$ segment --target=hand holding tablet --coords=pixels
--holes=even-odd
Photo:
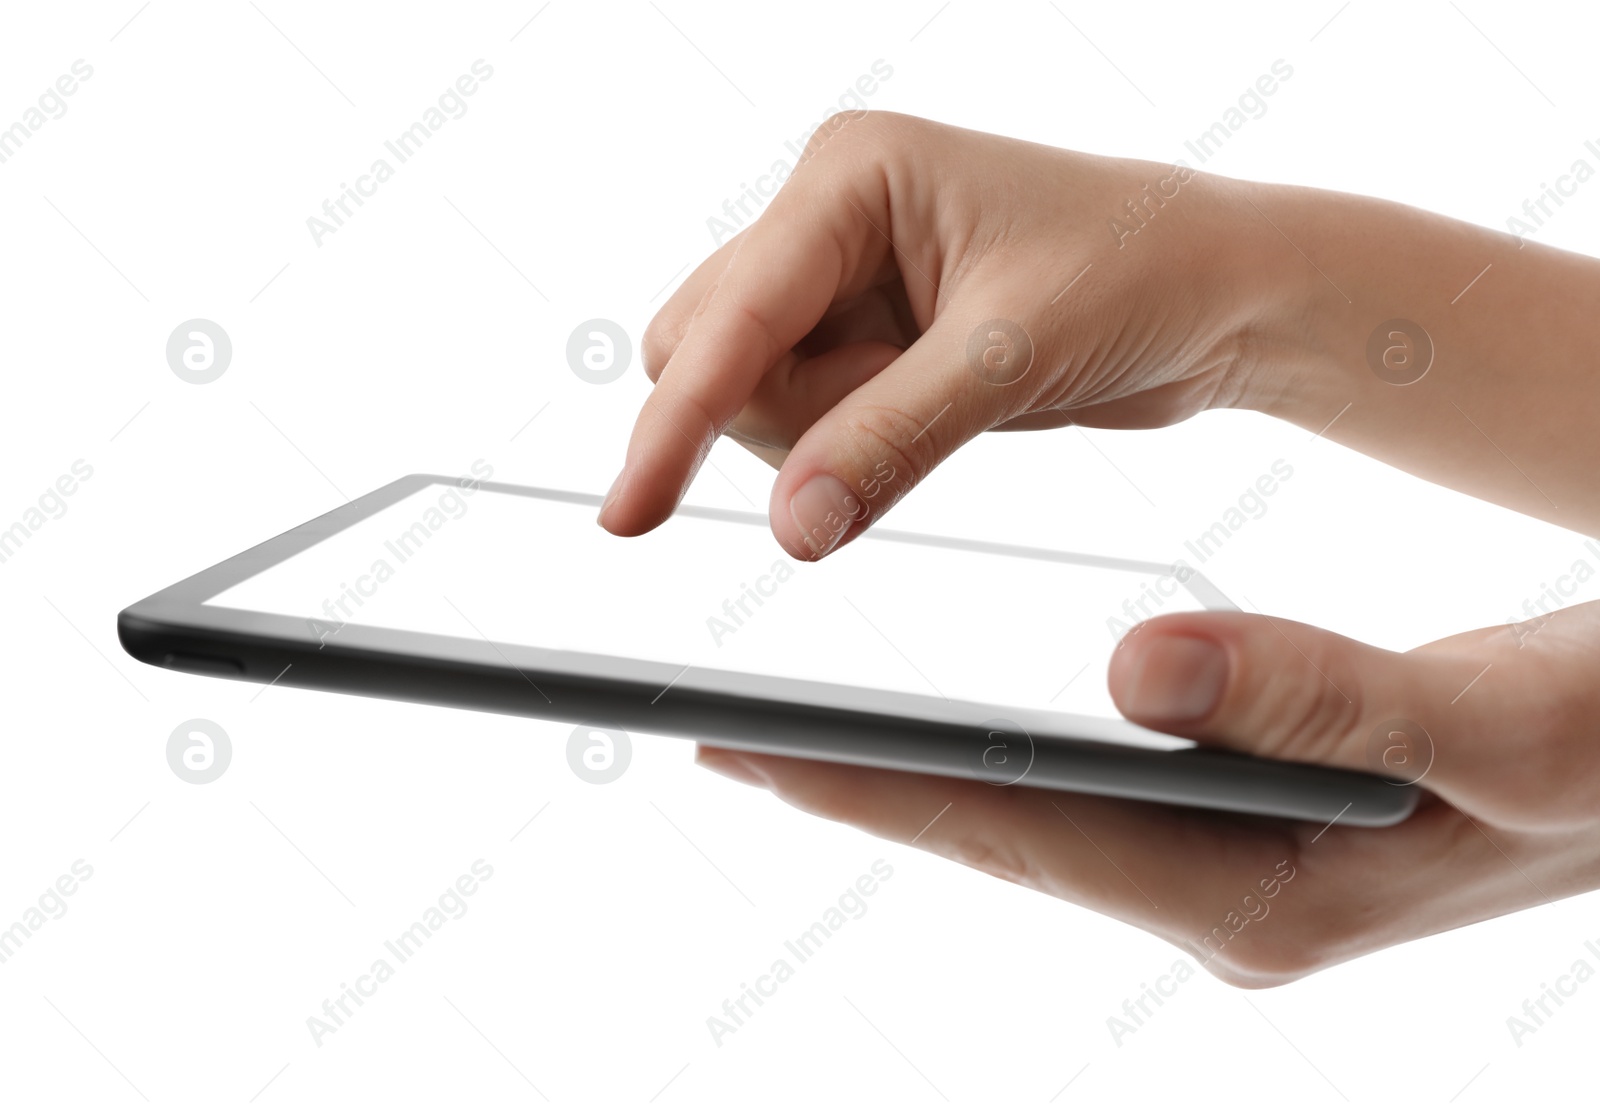
[[[655,390],[638,418],[622,472],[606,497],[429,476],[408,476],[123,610],[118,632],[132,655],[173,669],[697,738],[702,763],[797,805],[1127,920],[1184,947],[1215,975],[1245,987],[1278,984],[1372,950],[1600,886],[1600,756],[1589,729],[1600,706],[1600,604],[1575,605],[1394,654],[1303,624],[1238,611],[1204,579],[1169,566],[888,531],[874,523],[944,458],[985,429],[1162,426],[1218,405],[1258,408],[1467,493],[1599,534],[1595,301],[1600,301],[1600,263],[1389,203],[1075,154],[894,116],[859,114],[830,121],[764,216],[699,267],[656,318],[643,346]],[[679,505],[695,471],[722,432],[778,467],[769,518]],[[1122,599],[1153,587],[1168,600],[1117,627]],[[1465,310],[1450,298],[1488,265],[1499,281]]]
[[[642,348],[655,389],[641,414],[601,522],[615,534],[642,534],[668,518],[716,436],[724,432],[778,468],[769,518],[777,542],[799,559],[849,558],[888,509],[965,442],[990,429],[1161,427],[1211,407],[1243,407],[1271,414],[1444,485],[1592,535],[1600,534],[1597,450],[1600,262],[1385,201],[1310,189],[1254,184],[1155,163],[1089,156],[879,112],[831,118],[762,217],[698,267],[655,318]],[[1109,664],[1109,689],[1121,713],[1145,727],[1258,757],[1384,773],[1422,796],[1414,816],[1389,829],[1263,820],[705,747],[701,762],[799,805],[1122,918],[1188,948],[1215,974],[1241,986],[1277,984],[1372,950],[1600,886],[1600,761],[1591,726],[1600,705],[1600,607],[1590,602],[1392,654],[1309,626],[1225,610],[1157,616],[1129,636]]]

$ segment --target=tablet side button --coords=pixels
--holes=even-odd
[[[191,653],[171,652],[164,656],[162,665],[175,670],[203,674],[225,676],[238,676],[244,673],[243,665],[237,661],[220,657],[196,655]]]

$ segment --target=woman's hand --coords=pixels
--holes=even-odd
[[[1284,284],[1261,258],[1288,252],[1272,228],[1252,212],[1244,184],[1171,166],[1088,156],[884,113],[834,116],[813,138],[800,165],[759,220],[704,261],[654,319],[642,344],[646,370],[657,384],[635,425],[625,464],[601,513],[601,525],[623,536],[647,531],[670,515],[718,434],[726,432],[781,468],[769,507],[773,533],[791,555],[813,560],[853,538],[967,440],[988,429],[1062,426],[1153,427],[1176,422],[1206,407],[1235,403],[1279,331],[1299,331],[1279,310]]]
[[[1276,985],[1381,948],[1600,887],[1600,742],[1593,737],[1600,711],[1600,603],[1587,603],[1520,625],[1481,629],[1396,654],[1301,624],[1246,614],[1213,612],[1164,616],[1143,623],[1123,639],[1110,666],[1110,685],[1117,707],[1139,724],[1221,747],[1289,760],[1385,773],[1426,790],[1415,814],[1397,827],[1378,829],[1270,820],[1049,791],[701,748],[701,765],[772,791],[791,805],[948,858],[1137,925],[1189,950],[1218,978],[1246,988]]]
[[[849,542],[962,444],[989,428],[1161,427],[1213,406],[1244,406],[1284,418],[1426,478],[1592,535],[1599,534],[1600,390],[1592,384],[1600,356],[1600,262],[1390,202],[1301,188],[1251,184],[1147,162],[1092,157],[878,112],[830,119],[762,218],[701,265],[654,320],[643,344],[647,373],[656,381],[599,520],[619,535],[643,533],[668,518],[718,435],[726,432],[779,468],[769,508],[774,535],[793,556],[813,560]],[[1412,819],[1386,830],[1298,824],[702,748],[702,763],[772,789],[796,806],[919,846],[1134,923],[1194,950],[1214,973],[1239,985],[1274,985],[1381,947],[1600,886],[1600,751],[1590,735],[1600,708],[1600,608],[1591,604],[1519,626],[1480,630],[1397,655],[1296,623],[1218,612],[1157,618],[1124,640],[1109,673],[1118,708],[1145,726],[1260,755],[1390,773],[1429,792]]]
[[[722,431],[780,467],[769,506],[774,535],[793,556],[813,560],[853,538],[967,440],[990,428],[1160,427],[1212,406],[1241,406],[1279,416],[1422,477],[1592,535],[1600,535],[1599,465],[1600,337],[1591,309],[1600,299],[1600,262],[1390,202],[1325,191],[1241,182],[1156,163],[1089,156],[889,114],[866,112],[830,118],[760,220],[705,260],[654,319],[642,344],[646,370],[655,383],[599,520],[614,534],[637,535],[665,521]]]

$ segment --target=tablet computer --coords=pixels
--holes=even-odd
[[[622,540],[597,527],[598,495],[420,474],[406,476],[137,602],[118,616],[120,643],[138,660],[183,672],[502,713],[609,729],[689,738],[714,746],[982,780],[1348,825],[1387,826],[1410,814],[1417,790],[1374,775],[1212,751],[1118,718],[1104,681],[1119,636],[1148,615],[1190,609],[1237,607],[1190,568],[876,527],[822,562],[795,562],[773,540],[765,515],[686,505],[651,534]]]

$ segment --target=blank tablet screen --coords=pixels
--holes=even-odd
[[[598,528],[593,497],[440,481],[424,488],[209,599],[208,605],[304,618],[331,631],[345,623],[656,661],[676,668],[767,675],[980,703],[1062,716],[1116,717],[1104,680],[1118,636],[1147,615],[1205,608],[1178,576],[1140,565],[1022,549],[949,547],[936,538],[874,530],[818,563],[795,562],[776,544],[764,516],[683,508],[659,529],[637,538],[617,538]],[[1152,738],[1157,746],[1183,746],[1187,742]]]

